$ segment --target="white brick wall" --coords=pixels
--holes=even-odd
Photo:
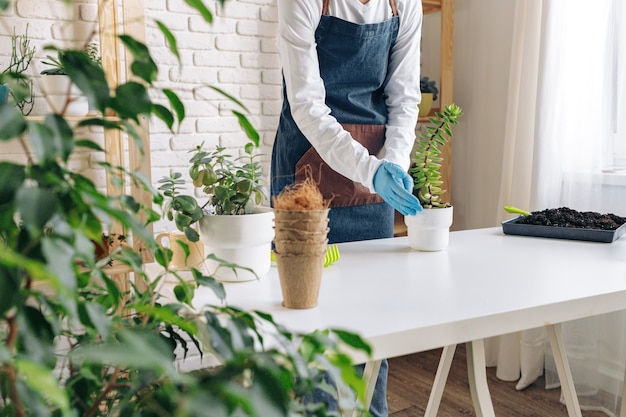
[[[182,0],[145,0],[147,42],[160,69],[158,85],[175,90],[183,100],[186,108],[187,119],[176,134],[171,134],[159,120],[151,122],[151,146],[152,174],[154,183],[172,169],[187,173],[188,151],[203,141],[208,145],[220,145],[240,149],[247,141],[236,120],[229,111],[233,106],[204,85],[217,85],[242,101],[251,112],[251,120],[261,135],[263,158],[266,174],[281,103],[281,76],[275,42],[277,27],[276,0],[229,0],[223,8],[216,2],[206,1],[214,15],[214,23],[210,26]],[[38,49],[37,60],[33,73],[35,77],[42,68],[39,62],[47,53],[41,49],[47,44],[68,45],[72,43],[72,33],[80,35],[90,31],[97,20],[97,0],[75,0],[70,8],[66,7],[63,0],[14,0],[11,10],[0,15],[0,65],[7,63],[10,52],[10,37],[14,26],[18,34],[24,33],[27,23],[29,36]],[[154,23],[155,19],[162,21],[176,36],[183,63],[181,68],[166,46],[162,35]],[[0,159],[17,158],[8,147],[0,150]],[[45,103],[38,99],[33,114],[45,114]],[[79,25],[68,25],[68,9],[79,21]],[[156,232],[172,226],[161,221],[156,227]]]

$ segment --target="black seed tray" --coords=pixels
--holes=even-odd
[[[626,224],[621,225],[618,229],[613,230],[591,229],[550,226],[533,225],[525,224],[518,224],[517,220],[524,216],[518,216],[518,217],[502,222],[502,226],[504,234],[562,239],[588,241],[607,243],[611,243],[619,238],[626,230]]]

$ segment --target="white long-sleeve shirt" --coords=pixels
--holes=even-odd
[[[322,0],[278,0],[279,29],[278,48],[285,80],[287,95],[293,118],[301,131],[327,164],[337,172],[352,180],[364,185],[374,192],[372,181],[377,168],[385,160],[395,163],[408,170],[410,163],[410,154],[415,138],[415,128],[421,96],[419,88],[420,68],[420,47],[422,16],[421,0],[395,0],[400,21],[397,39],[392,48],[384,89],[388,111],[385,145],[377,156],[370,155],[366,149],[352,138],[330,114],[330,110],[325,103],[325,87],[320,75],[315,38],[315,33],[322,14]],[[330,0],[329,15],[348,21],[361,24],[376,23],[392,18],[393,14],[388,0],[370,0],[365,5],[358,0]]]

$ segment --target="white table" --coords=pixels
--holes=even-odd
[[[468,341],[468,366],[472,396],[478,416],[494,416],[486,381],[483,338],[543,326],[547,327],[570,417],[581,415],[560,337],[559,323],[626,309],[626,239],[620,239],[611,244],[503,235],[500,227],[452,232],[449,247],[441,252],[420,252],[409,249],[406,237],[340,244],[340,261],[324,269],[318,307],[306,310],[290,310],[281,306],[282,298],[276,268],[258,281],[226,284],[228,304],[248,309],[257,309],[272,314],[275,320],[293,331],[309,332],[321,328],[341,328],[353,331],[364,337],[373,347],[373,361],[367,364],[365,375],[375,379],[379,360],[442,347],[444,349],[426,415],[436,415],[455,346]],[[198,305],[215,301],[209,289],[200,289],[195,300]]]

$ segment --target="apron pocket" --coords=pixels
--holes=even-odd
[[[325,200],[331,200],[330,207],[346,207],[380,203],[384,200],[377,194],[371,193],[368,188],[359,183],[355,182],[336,172],[325,163],[315,149],[311,147],[300,159],[296,165],[296,183],[305,181],[309,174],[317,184]],[[381,125],[342,124],[345,130],[351,133],[352,137],[367,149],[370,155],[375,155],[381,150],[384,143],[385,126]]]

